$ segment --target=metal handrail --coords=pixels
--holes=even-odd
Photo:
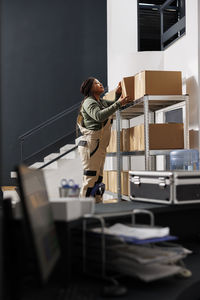
[[[79,102],[74,104],[74,105],[58,114],[52,117],[39,125],[19,136],[18,139],[20,143],[21,155],[21,161],[23,161],[23,144],[25,140],[36,132],[55,122],[59,120],[63,117],[74,111],[80,107],[81,101]],[[49,147],[47,146],[46,148],[40,149],[40,151],[36,153],[35,154],[39,153],[42,150],[43,150]],[[71,134],[77,131],[75,130],[76,131],[71,131],[70,134]],[[29,158],[34,156],[34,154],[33,153]],[[56,145],[56,142],[50,145]],[[105,89],[105,93],[107,90],[107,86]]]
[[[54,145],[60,143],[58,142],[72,133],[73,133],[77,132],[75,131],[76,130],[72,131],[68,134],[63,136],[60,138],[56,140],[52,143],[51,143],[40,149],[40,150],[33,153],[29,156],[24,159],[23,161],[25,162],[29,160],[33,157],[38,155],[39,153],[47,148],[49,148]]]
[[[68,114],[73,111],[79,107],[81,102],[77,103],[71,107],[65,110],[49,119],[39,125],[28,131],[22,135],[18,137],[19,140],[23,140],[27,137],[31,135],[39,130],[56,121],[67,114]]]
[[[26,160],[31,157],[31,158],[33,157],[42,151],[49,148],[48,147],[49,145],[47,145],[41,149],[39,149],[39,151],[35,153],[32,153],[27,159],[27,156],[24,160],[23,155],[23,147],[25,140],[37,132],[52,124],[71,113],[78,109],[80,106],[81,102],[78,102],[69,108],[54,116],[42,123],[30,130],[19,136],[18,139],[20,144],[21,160],[22,161]],[[58,140],[51,144],[50,143],[50,146],[55,145],[57,145],[56,144]],[[72,131],[67,135],[71,134],[77,130],[73,130],[75,131]]]
[[[186,20],[185,16],[182,16],[174,25],[170,26],[167,31],[164,32],[164,9],[165,11],[167,7],[174,8],[174,5],[173,7],[169,5],[174,1],[172,0],[166,0],[160,7],[159,12],[160,10],[160,42],[161,50],[165,50],[168,47],[180,37],[183,35],[181,33],[181,36],[180,34],[181,30],[185,29],[185,24]],[[166,45],[163,44],[168,41],[176,34],[179,34],[180,36],[174,39]],[[177,7],[176,10],[179,11],[179,7]]]

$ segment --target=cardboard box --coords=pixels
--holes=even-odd
[[[117,131],[115,130],[111,130],[111,135],[109,144],[107,148],[107,152],[109,153],[110,152],[116,152],[117,150]],[[122,148],[123,150],[122,145],[122,131],[120,131],[120,151],[123,151]]]
[[[116,95],[115,92],[116,94],[116,89],[112,90],[106,93],[103,97],[104,100],[108,100],[111,101],[115,100]]]
[[[108,190],[112,192],[113,193],[117,193],[117,171],[108,171]]]
[[[134,90],[135,84],[135,77],[133,76],[129,76],[131,77],[124,77],[121,82],[122,88],[122,96],[124,97],[129,96],[131,101],[135,99],[135,88]]]
[[[127,171],[122,171],[121,174],[121,194],[127,196],[129,195],[129,172]]]
[[[124,195],[128,196],[129,194],[129,172],[127,171],[121,171],[121,194]],[[117,193],[117,171],[108,171],[108,176],[109,186],[108,190],[114,193]]]
[[[142,97],[147,94],[148,95],[182,95],[182,75],[181,71],[155,71],[147,70],[139,73],[135,75],[135,99],[137,99]]]
[[[139,150],[139,140],[140,136],[144,134],[144,132],[143,134],[141,129],[140,131],[140,125],[136,125],[138,126],[131,127],[129,132],[130,136],[130,151],[135,151]]]
[[[135,85],[134,80],[135,82],[134,76],[129,76],[131,77],[123,77],[122,81],[121,79],[122,92],[122,96],[124,97],[129,96],[131,100],[134,100],[135,98],[135,94],[134,87]],[[116,95],[116,88],[106,93],[103,97],[103,99],[107,100],[112,101],[115,99]]]
[[[199,132],[200,131],[196,130],[191,129],[190,131],[189,129],[189,141],[190,149],[198,149]]]
[[[129,128],[124,129],[123,127],[122,132],[122,147],[123,151],[128,152],[126,151],[130,151],[130,128]]]
[[[149,124],[149,149],[151,150],[174,149],[180,149],[184,148],[184,128],[183,123],[169,123],[167,124]],[[130,151],[142,151],[145,149],[144,132],[144,124],[133,127],[133,128],[130,129]]]
[[[108,174],[108,171],[105,171],[104,169],[103,174],[103,182],[105,185],[105,189],[108,190],[109,188]]]

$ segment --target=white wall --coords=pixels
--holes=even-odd
[[[200,35],[199,37],[200,33],[200,21],[198,23],[198,59],[199,57],[198,64],[198,76],[199,80],[198,91],[198,98],[199,100],[200,90],[200,68],[199,64],[200,56]],[[198,20],[200,20],[200,4],[198,0],[197,2],[198,2],[197,6],[198,4]],[[200,125],[200,104],[198,107],[199,124],[199,125],[198,129],[199,129]],[[198,142],[199,148],[200,150],[200,130],[198,130],[198,135],[199,133],[198,138]],[[199,101],[200,103],[200,100]]]
[[[157,52],[149,51],[151,52],[137,52],[137,0],[107,0],[107,15],[108,37],[108,86],[110,91],[115,88],[119,81],[124,77],[133,75],[142,70],[158,70],[163,69],[164,65],[164,59],[163,53],[159,51]]]
[[[189,118],[190,129],[199,129],[199,123],[200,107],[199,103],[200,95],[200,73],[199,68],[200,46],[199,36],[200,22],[200,5],[199,0],[186,0],[186,35],[164,51],[152,52],[137,52],[137,0],[107,0],[107,7],[108,41],[108,84],[109,90],[113,89],[122,78],[123,77],[133,75],[142,70],[178,70],[182,71],[183,79],[183,93],[187,93],[190,95]]]
[[[188,93],[190,97],[189,112],[189,120],[190,128],[199,129],[199,69],[198,65],[199,63],[198,30],[198,23],[199,25],[198,16],[198,0],[186,0],[186,35],[184,36],[171,46],[164,51],[164,69],[169,70],[178,70],[182,71],[183,81],[183,92]]]

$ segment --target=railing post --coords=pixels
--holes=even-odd
[[[162,52],[164,48],[163,41],[164,26],[164,24],[163,9],[161,7],[161,5],[159,10],[160,12],[160,49]]]
[[[23,162],[23,147],[24,139],[21,139],[20,142],[20,161]]]

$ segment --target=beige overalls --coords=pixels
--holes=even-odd
[[[103,174],[104,166],[106,155],[106,149],[108,145],[110,140],[111,126],[111,118],[108,118],[106,124],[99,130],[95,131],[87,129],[78,124],[80,130],[83,135],[80,140],[78,147],[78,151],[79,151],[83,167],[83,179],[82,186],[80,194],[81,197],[85,197],[89,196],[92,189],[95,185],[95,183],[100,182],[103,178]],[[99,202],[99,197],[95,196],[97,202]]]

